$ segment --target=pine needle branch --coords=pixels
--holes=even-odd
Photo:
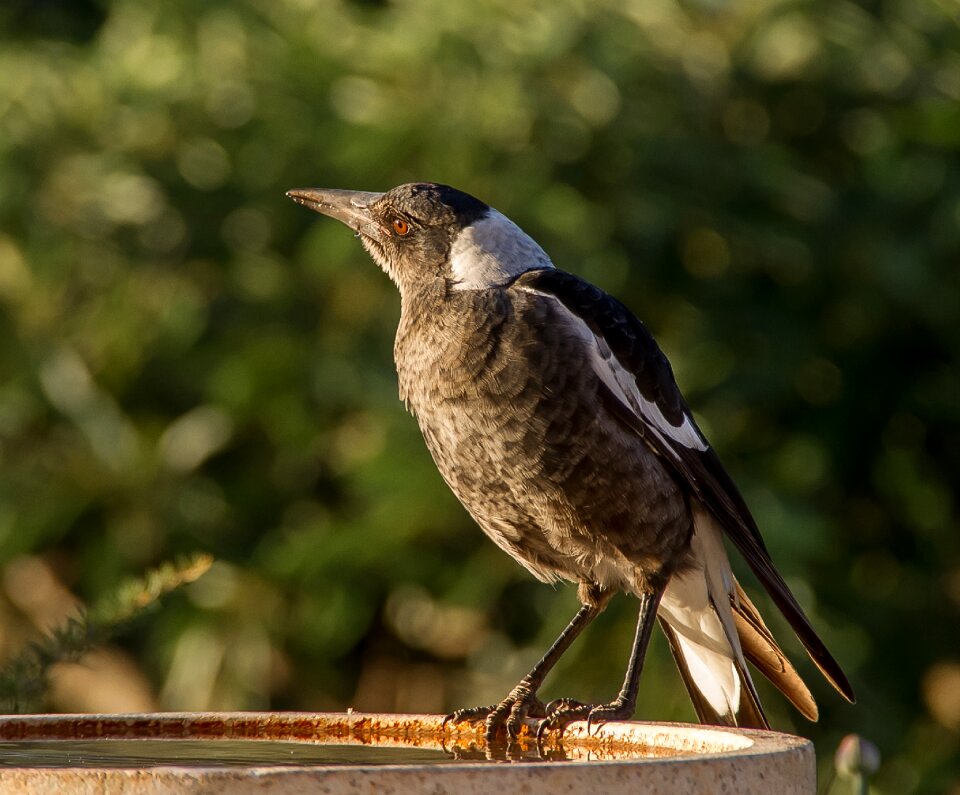
[[[24,713],[38,710],[49,688],[49,672],[53,665],[62,662],[76,662],[93,649],[103,644],[123,630],[130,622],[165,594],[202,576],[212,566],[213,558],[205,554],[197,554],[188,558],[166,563],[138,578],[123,583],[116,591],[76,617],[72,617],[40,639],[32,643],[0,670],[0,711],[8,713]]]

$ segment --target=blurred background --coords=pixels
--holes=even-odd
[[[243,0],[152,4],[115,0],[4,0],[0,15],[0,658],[10,659],[40,635],[152,566],[198,550],[215,556],[213,568],[79,664],[60,664],[40,709],[56,711],[293,709],[437,712],[500,699],[539,656],[577,608],[574,588],[540,585],[483,537],[442,483],[397,395],[391,348],[400,306],[394,289],[343,227],[292,204],[283,191],[301,185],[381,190],[409,180],[447,181],[499,207],[542,243],[557,263],[620,296],[657,334],[703,427],[743,490],[787,580],[853,681],[861,703],[849,707],[825,684],[738,559],[742,580],[819,698],[821,721],[808,725],[767,687],[762,690],[774,727],[814,738],[827,788],[833,751],[842,735],[859,731],[879,746],[884,759],[875,793],[960,793],[960,528],[957,521],[960,417],[960,10],[955,0],[588,0],[450,2],[446,0]],[[635,621],[635,602],[621,597],[567,655],[541,694],[609,700],[619,687]],[[648,719],[695,720],[664,641],[656,638],[645,671],[638,714]]]

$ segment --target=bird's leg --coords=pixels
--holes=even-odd
[[[570,699],[560,699],[547,705],[547,717],[540,725],[537,735],[539,741],[547,730],[562,730],[571,722],[586,719],[588,735],[593,722],[600,720],[625,720],[631,718],[635,710],[642,667],[657,611],[665,587],[661,587],[650,593],[644,593],[640,598],[640,609],[635,636],[623,685],[616,699],[608,704],[598,705],[586,704]]]
[[[490,744],[501,729],[505,729],[509,740],[518,737],[526,716],[546,718],[545,707],[536,695],[546,676],[567,649],[585,628],[604,608],[613,594],[594,585],[583,583],[580,587],[581,608],[532,670],[523,678],[499,704],[457,710],[446,717],[442,723],[485,720],[485,738]]]

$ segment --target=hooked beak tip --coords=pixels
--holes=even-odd
[[[285,196],[297,203],[315,209],[318,203],[315,196],[311,196],[312,191],[305,189],[292,189],[285,192]]]

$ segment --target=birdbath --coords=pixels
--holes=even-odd
[[[442,716],[348,713],[187,713],[0,716],[0,789],[5,793],[228,793],[234,795],[320,791],[327,793],[456,793],[523,792],[532,795],[561,792],[644,793],[648,794],[737,792],[741,795],[810,795],[815,792],[815,759],[811,742],[786,734],[673,723],[613,722],[592,728],[588,736],[584,722],[569,725],[561,738],[550,733],[538,749],[529,724],[510,748],[487,748],[480,729],[467,723],[443,726]]]

